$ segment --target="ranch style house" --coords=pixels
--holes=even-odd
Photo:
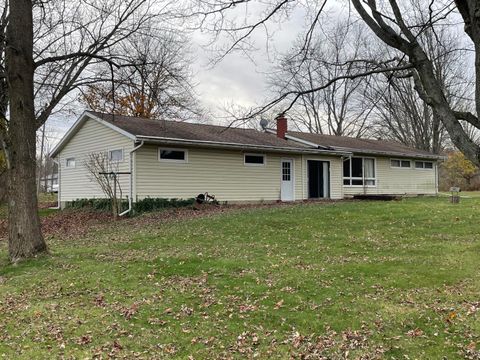
[[[360,195],[435,195],[438,188],[438,163],[443,157],[388,141],[335,136],[289,131],[287,119],[283,116],[276,118],[276,129],[266,127],[260,130],[170,121],[163,121],[85,111],[57,145],[51,155],[59,165],[58,188],[59,204],[63,207],[67,202],[82,198],[103,198],[104,194],[87,169],[86,162],[90,154],[102,152],[115,167],[123,194],[133,202],[147,197],[187,199],[207,192],[223,202],[293,201],[311,199],[339,199]]]

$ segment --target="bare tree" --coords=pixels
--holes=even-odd
[[[359,58],[367,47],[367,40],[364,35],[366,29],[359,24],[351,24],[346,21],[336,21],[331,27],[323,26],[321,34],[310,44],[310,48],[304,57],[294,56],[302,51],[303,42],[300,40],[290,53],[283,57],[279,67],[271,77],[271,82],[280,95],[286,90],[295,89],[300,93],[305,92],[332,78],[346,76],[345,78],[317,92],[308,92],[301,96],[290,111],[291,117],[299,128],[315,133],[358,137],[364,135],[368,128],[368,120],[371,109],[366,102],[363,94],[370,79],[366,77],[351,79],[347,78],[355,71],[353,64],[342,66],[344,59]]]
[[[438,116],[436,116],[426,103],[419,98],[414,88],[413,82],[409,79],[399,79],[392,77],[391,78],[374,81],[367,96],[371,102],[371,106],[375,109],[372,115],[373,120],[372,129],[373,135],[379,138],[393,140],[415,148],[438,153],[443,149],[446,143],[447,135],[445,129]]]
[[[1,72],[0,88],[2,92],[0,96],[0,143],[4,148],[8,167],[9,241],[9,258],[14,262],[48,251],[42,235],[37,210],[37,199],[35,182],[36,158],[36,132],[54,111],[62,107],[62,101],[79,88],[99,80],[91,68],[102,62],[108,63],[111,69],[131,65],[118,45],[134,34],[147,28],[152,30],[152,23],[158,23],[167,18],[169,1],[161,4],[152,0],[80,0],[75,2],[64,0],[34,2],[30,0],[3,1],[0,29],[0,53],[5,60],[5,71]]]
[[[202,112],[197,100],[191,80],[193,75],[190,70],[191,58],[187,51],[188,43],[185,38],[175,34],[167,34],[157,39],[149,35],[137,34],[121,45],[123,49],[134,66],[121,68],[116,71],[113,83],[108,79],[109,68],[104,66],[102,76],[107,81],[89,85],[83,93],[82,100],[93,110],[148,118],[182,120],[190,119],[201,116]]]
[[[396,0],[381,1],[373,0],[349,0],[359,17],[351,17],[351,21],[362,20],[379,40],[395,51],[393,58],[379,60],[372,57],[365,59],[351,59],[344,64],[354,64],[355,71],[351,74],[337,76],[309,89],[303,90],[288,88],[279,96],[257,108],[253,109],[242,118],[248,118],[283,104],[284,111],[289,111],[302,96],[320,91],[340,81],[381,73],[394,74],[398,76],[411,76],[415,82],[415,89],[420,97],[439,116],[453,144],[464,153],[466,157],[476,164],[480,165],[480,147],[469,135],[462,124],[466,122],[480,129],[480,121],[477,116],[480,111],[480,23],[477,16],[479,8],[475,0],[455,0],[455,2],[410,0],[400,3]],[[476,74],[475,94],[476,111],[472,112],[454,107],[447,99],[441,80],[435,72],[434,59],[429,56],[424,44],[419,39],[420,35],[428,29],[436,30],[440,26],[449,26],[447,19],[458,10],[465,23],[465,32],[473,42],[475,58],[474,70]],[[214,24],[207,27],[218,37],[222,32],[232,39],[220,58],[237,48],[243,51],[249,48],[249,40],[254,33],[268,28],[267,24],[283,16],[288,16],[295,4],[285,0],[259,1],[263,8],[258,16],[238,21],[227,15],[231,12],[238,14],[240,5],[253,6],[252,1],[244,0],[232,1],[224,0],[201,1],[192,15],[200,16],[202,26],[209,17]],[[301,49],[297,56],[301,59],[306,57],[311,48],[313,36],[321,21],[327,0],[309,3],[310,11]],[[426,18],[421,14],[427,14]]]
[[[37,192],[53,191],[53,186],[54,174],[57,173],[57,166],[52,158],[50,158],[49,154],[56,142],[56,133],[52,127],[44,124],[39,131],[37,131],[37,181]]]
[[[119,181],[118,180],[118,163],[117,163],[108,157],[108,153],[104,152],[92,153],[88,155],[84,165],[88,172],[91,181],[97,183],[107,198],[110,199],[112,212],[114,219],[117,219],[118,215],[121,211],[122,199],[122,189]]]
[[[415,83],[412,77],[405,78],[385,74],[375,77],[365,94],[374,108],[375,121],[374,132],[378,137],[395,140],[416,148],[439,153],[449,145],[448,134],[438,114],[426,103],[422,100],[415,89]],[[433,29],[427,29],[419,36],[419,40],[427,51],[429,57],[433,59],[433,64],[436,77],[440,80],[444,92],[450,105],[454,108],[461,109],[468,109],[473,103],[472,80],[470,74],[464,70],[468,65],[465,59],[465,52],[461,50],[462,46],[457,34],[448,27],[443,27],[433,31]]]

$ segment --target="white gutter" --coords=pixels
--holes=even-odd
[[[133,172],[134,174],[133,158],[134,152],[135,152],[144,145],[144,141],[142,141],[139,145],[135,147],[129,152],[130,156],[130,160],[129,165],[130,171],[129,192],[129,205],[128,209],[123,212],[119,214],[120,217],[130,213],[133,207],[133,178],[134,180]]]
[[[195,145],[207,147],[226,148],[250,149],[263,150],[270,150],[275,152],[298,153],[303,153],[316,154],[320,153],[330,155],[347,155],[352,154],[349,152],[324,150],[316,148],[298,148],[282,147],[266,145],[245,144],[237,143],[222,142],[201,140],[188,140],[176,138],[137,135],[137,139],[141,141],[158,142],[165,144]]]

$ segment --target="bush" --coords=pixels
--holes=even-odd
[[[194,205],[195,199],[182,199],[146,198],[133,204],[133,211],[136,213],[150,212],[170,208],[176,208]],[[111,211],[111,199],[76,199],[78,200],[71,201],[66,204],[66,208],[75,209],[91,209],[99,211]],[[128,202],[123,201],[121,208],[126,210],[128,207]]]
[[[136,202],[133,207],[134,211],[138,213],[155,211],[167,208],[176,208],[190,206],[194,204],[195,200],[194,198],[188,199],[179,199],[171,198],[173,199],[157,198],[145,198]]]
[[[111,199],[78,199],[68,202],[67,201],[66,208],[75,209],[82,209],[86,208],[101,211],[111,211],[112,209]]]
[[[440,182],[439,186],[441,191],[448,191],[452,186],[459,187],[463,190],[478,190],[479,184],[478,180],[479,174],[479,169],[460,152],[456,151],[457,152],[450,152],[446,161],[441,164],[440,169]]]

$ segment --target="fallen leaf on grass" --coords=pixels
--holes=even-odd
[[[100,295],[97,295],[94,300],[94,304],[99,307],[105,307],[106,305],[104,297],[101,293]]]
[[[246,304],[244,305],[240,305],[239,308],[239,312],[242,313],[248,312],[251,311],[255,311],[259,308],[257,306],[253,305]]]
[[[123,309],[122,314],[127,320],[130,320],[138,311],[138,305],[139,304],[135,303],[130,306],[130,307]]]
[[[423,331],[421,329],[417,328],[415,329],[413,329],[407,332],[406,335],[412,337],[418,337],[423,335]]]
[[[193,308],[190,308],[185,305],[182,305],[181,308],[181,313],[186,316],[188,316],[192,315],[194,311]]]
[[[91,335],[87,335],[89,334],[81,336],[77,341],[77,344],[82,345],[86,345],[92,342],[92,338]]]

